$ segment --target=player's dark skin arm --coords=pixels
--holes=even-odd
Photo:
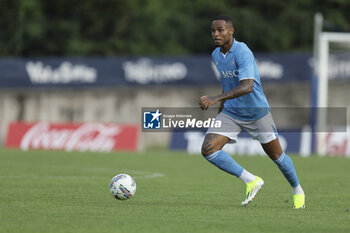
[[[220,105],[218,110],[218,114],[223,110],[224,106],[225,100],[221,100],[223,101],[220,101]],[[224,93],[224,91],[221,92]]]
[[[225,100],[232,99],[251,93],[253,90],[254,80],[252,79],[245,79],[241,81],[240,80],[240,85],[227,92],[220,94],[216,96],[204,96],[200,97],[200,101],[199,104],[202,110],[206,110],[207,109],[211,106],[219,102],[224,102]]]
[[[223,110],[225,101],[221,101],[220,104],[218,111],[218,114]]]

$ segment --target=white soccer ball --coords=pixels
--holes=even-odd
[[[133,197],[136,191],[136,183],[134,179],[130,175],[126,174],[119,174],[115,176],[114,176],[111,181],[109,187],[110,191],[113,196],[114,197],[119,200],[127,200]]]

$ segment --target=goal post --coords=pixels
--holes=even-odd
[[[327,107],[328,93],[328,75],[329,69],[328,71],[329,61],[329,43],[333,42],[346,43],[350,43],[350,33],[343,33],[325,32],[321,32],[319,36],[319,45],[318,74],[319,79],[318,86],[319,93],[318,98],[318,107]]]
[[[317,47],[316,67],[315,72],[318,78],[317,85],[317,112],[316,127],[317,137],[316,152],[323,157],[326,153],[326,145],[325,140],[327,127],[327,114],[325,114],[325,108],[329,107],[328,101],[329,77],[329,70],[330,44],[333,43],[339,43],[337,44],[345,43],[350,45],[350,33],[330,32],[319,32],[317,40]]]

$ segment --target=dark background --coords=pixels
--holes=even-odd
[[[210,35],[210,27],[211,21],[217,14],[226,14],[232,17],[236,33],[236,39],[246,42],[251,49],[256,52],[308,52],[312,51],[314,14],[321,11],[326,21],[324,29],[334,31],[350,31],[350,0],[295,0],[291,1],[271,0],[258,1],[248,0],[152,0],[148,1],[138,0],[0,0],[0,56],[24,57],[29,56],[112,56],[139,55],[173,55],[206,54],[212,50],[213,46]]]

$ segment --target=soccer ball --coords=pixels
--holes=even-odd
[[[111,181],[109,187],[109,189],[111,193],[116,199],[121,200],[127,200],[133,197],[136,191],[136,183],[134,179],[130,175],[126,174],[119,174],[115,176],[114,176]]]

